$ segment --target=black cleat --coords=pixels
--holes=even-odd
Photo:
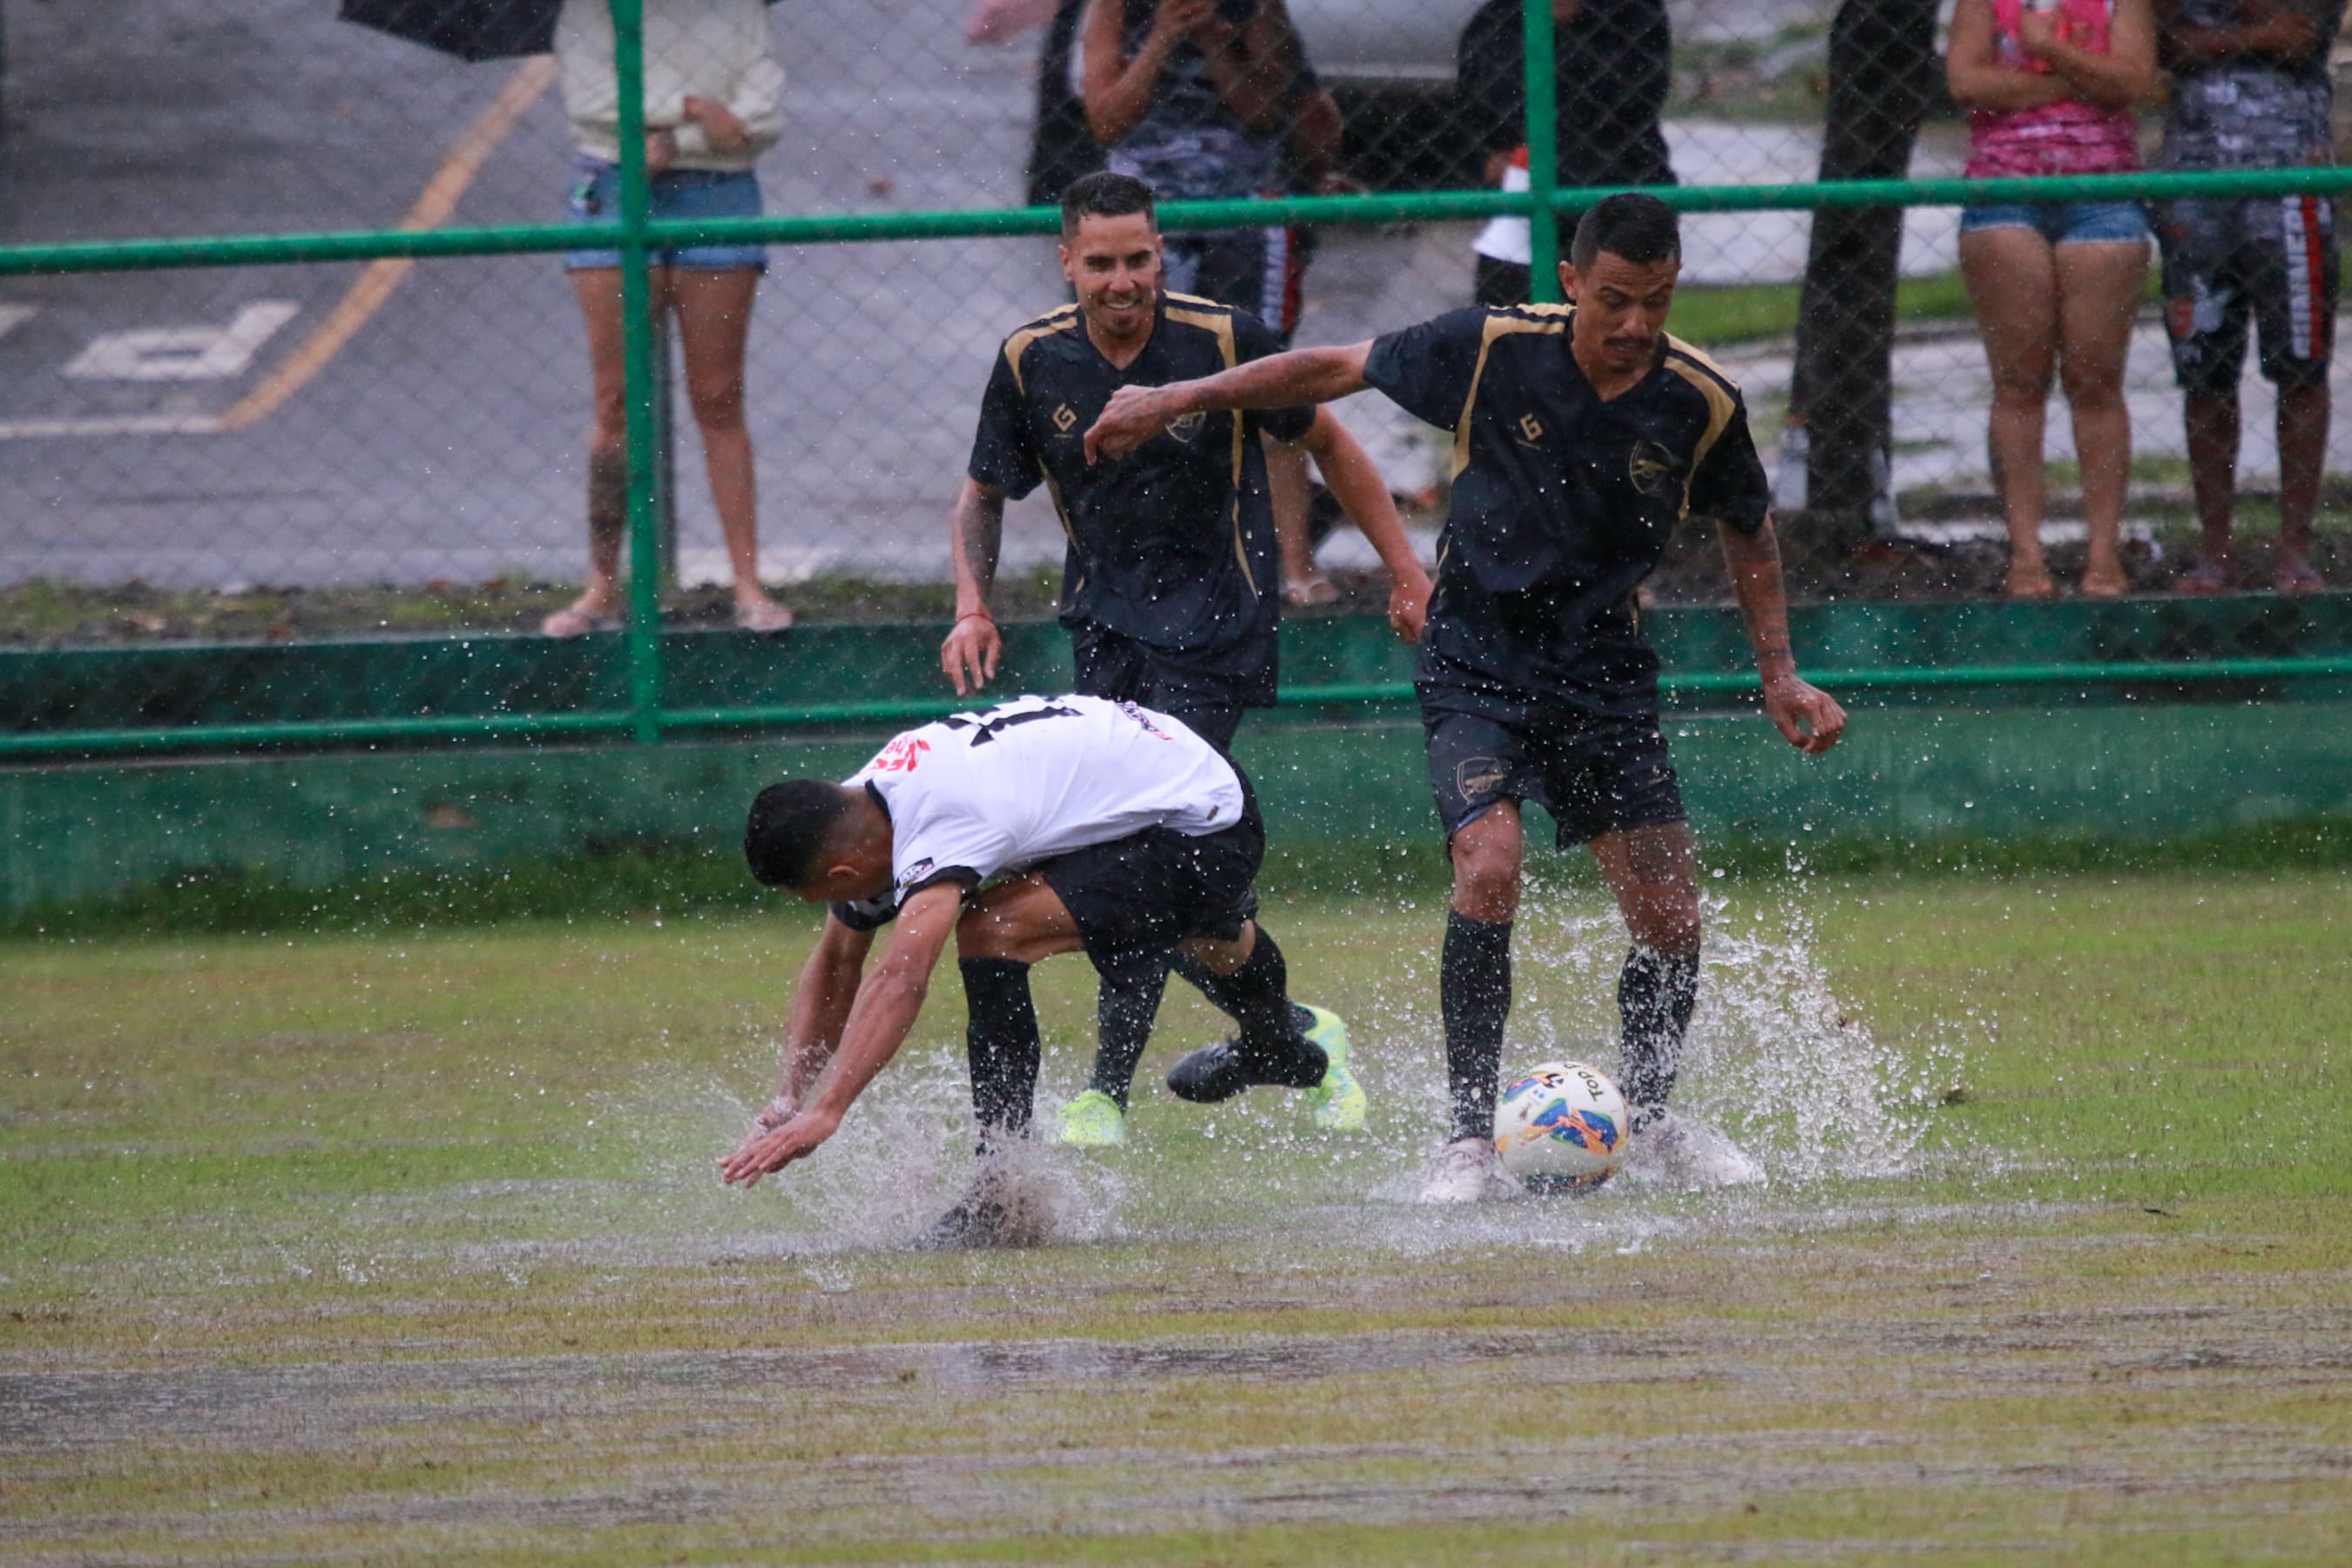
[[[987,1247],[999,1245],[1008,1229],[1008,1214],[1004,1205],[997,1201],[967,1196],[907,1245],[909,1251],[944,1251]]]
[[[1193,1051],[1180,1059],[1168,1074],[1167,1086],[1178,1098],[1200,1104],[1224,1100],[1253,1086],[1311,1089],[1322,1082],[1330,1060],[1321,1047],[1303,1038],[1296,1042],[1296,1055],[1278,1065],[1249,1060],[1239,1040],[1229,1039]]]

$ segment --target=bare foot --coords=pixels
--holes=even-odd
[[[2005,584],[2006,594],[2012,599],[2030,600],[2048,599],[2056,596],[2056,584],[2042,563],[2012,562],[2008,572]]]
[[[620,629],[623,619],[607,598],[591,592],[583,595],[571,605],[546,616],[541,625],[542,634],[550,637],[563,638],[576,637],[592,632]]]
[[[1319,573],[1285,584],[1283,594],[1285,603],[1294,607],[1318,606],[1335,602],[1339,596],[1338,589]]]
[[[2283,595],[2297,595],[2324,591],[2327,585],[2325,579],[2302,553],[2281,548],[2273,553],[2272,584],[2274,591]]]
[[[2120,598],[2129,591],[2129,582],[2122,567],[2118,563],[2087,568],[2080,583],[2080,592],[2084,597],[2107,599]]]
[[[738,628],[757,633],[776,633],[789,628],[794,623],[792,612],[785,606],[761,595],[738,596],[734,610],[734,624]]]

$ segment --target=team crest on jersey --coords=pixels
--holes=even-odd
[[[1190,444],[1205,423],[1206,414],[1201,411],[1195,411],[1181,416],[1169,423],[1166,433],[1179,442]]]
[[[1643,438],[1635,442],[1629,454],[1628,468],[1629,477],[1637,491],[1645,495],[1655,494],[1675,473],[1678,466],[1670,451],[1658,442]]]
[[[1057,405],[1051,416],[1052,421],[1057,430],[1064,435],[1068,435],[1077,422],[1078,416],[1065,403]]]

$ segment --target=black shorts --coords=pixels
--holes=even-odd
[[[1546,807],[1556,820],[1558,847],[1565,849],[1608,833],[1685,820],[1675,772],[1656,719],[1594,716],[1538,726],[1510,725],[1480,715],[1425,710],[1424,729],[1431,783],[1448,844],[1459,830],[1501,799],[1532,800]]]
[[[1068,908],[1087,954],[1097,957],[1137,950],[1166,950],[1192,938],[1235,941],[1255,909],[1254,883],[1265,853],[1265,829],[1249,781],[1243,775],[1244,814],[1233,827],[1194,837],[1160,826],[1041,862],[1033,869]]]
[[[1269,635],[1261,659],[1254,649],[1245,670],[1232,675],[1204,671],[1179,664],[1149,645],[1109,628],[1089,624],[1072,628],[1076,693],[1133,702],[1180,719],[1220,751],[1230,750],[1245,708],[1266,705],[1271,699],[1276,639]]]

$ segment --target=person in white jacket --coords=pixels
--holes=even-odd
[[[753,164],[781,133],[783,71],[772,47],[762,0],[646,0],[644,9],[646,163],[652,176],[651,211],[658,218],[756,216],[762,208]],[[743,407],[744,359],[750,316],[766,254],[758,245],[694,244],[656,251],[650,281],[653,310],[673,312],[683,351],[689,404],[701,437],[708,476],[734,575],[735,623],[749,631],[772,632],[790,626],[791,612],[767,595],[759,583],[755,468]],[[622,288],[619,253],[606,249],[572,252],[564,258],[586,323],[593,375],[593,423],[589,458],[590,571],[583,595],[542,623],[547,636],[570,637],[620,626],[619,573],[626,509]],[[619,105],[612,22],[605,0],[564,0],[555,35],[562,92],[578,150],[568,209],[576,221],[616,216]]]

